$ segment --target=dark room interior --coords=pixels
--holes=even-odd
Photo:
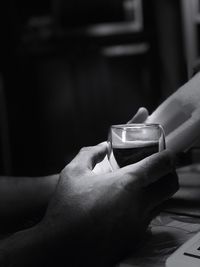
[[[138,6],[131,5],[130,1],[101,1],[71,2],[53,0],[51,1],[10,1],[9,14],[6,18],[9,28],[5,33],[4,44],[7,49],[2,53],[2,57],[6,59],[6,64],[2,64],[2,84],[5,96],[6,108],[7,129],[9,137],[7,141],[10,151],[7,157],[7,171],[16,175],[39,175],[58,172],[77,152],[82,146],[93,145],[107,139],[108,130],[111,124],[127,122],[140,106],[146,106],[151,113],[158,104],[180,86],[187,79],[185,58],[183,52],[183,31],[181,21],[180,1],[166,0],[159,0],[144,1]]]
[[[87,0],[83,1],[45,0],[9,0],[0,2],[0,29],[1,33],[0,60],[0,267],[86,267],[200,267],[200,259],[200,0]]]

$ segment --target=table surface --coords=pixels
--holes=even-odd
[[[200,164],[197,165],[191,165],[177,170],[180,183],[180,189],[163,212],[153,220],[149,228],[146,238],[141,247],[128,258],[122,261],[117,267],[164,267],[167,258],[184,243],[200,231]]]

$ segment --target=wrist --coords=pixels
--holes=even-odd
[[[52,196],[57,186],[59,179],[60,175],[58,174],[54,174],[54,175],[47,176],[45,177],[46,179],[46,183],[48,184],[47,188],[48,186],[49,195]]]

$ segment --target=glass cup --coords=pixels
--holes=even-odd
[[[120,125],[112,125],[110,129],[108,141],[110,144],[110,153],[109,157],[110,163],[113,169],[121,168],[127,165],[133,164],[153,154],[165,149],[165,136],[164,131],[161,125],[157,124],[124,124]]]

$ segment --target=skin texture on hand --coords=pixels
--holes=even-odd
[[[160,204],[174,194],[178,188],[178,184],[176,175],[167,176],[174,169],[170,152],[166,151],[151,156],[137,163],[103,175],[96,175],[93,171],[95,164],[104,158],[107,151],[107,144],[103,143],[93,147],[83,148],[74,160],[62,171],[56,192],[50,204],[43,222],[43,225],[53,233],[53,238],[54,242],[62,244],[61,247],[66,247],[76,264],[73,266],[82,266],[83,261],[88,266],[106,266],[112,264],[136,246],[144,234],[150,221],[155,214],[155,212]],[[82,256],[78,259],[76,255]]]
[[[57,187],[43,220],[37,225],[32,228],[16,233],[0,242],[0,266],[6,267],[9,266],[19,267],[26,266],[55,266],[111,266],[135,248],[141,240],[151,220],[159,210],[159,206],[174,193],[178,188],[177,175],[173,173],[174,167],[172,163],[172,157],[169,151],[156,154],[137,163],[120,169],[114,172],[109,170],[96,173],[95,166],[104,159],[107,153],[107,143],[103,143],[93,147],[83,148],[71,163],[64,168],[60,175]],[[148,113],[143,107],[137,113],[129,123],[140,123],[148,117]]]
[[[0,242],[0,266],[7,267],[38,266],[77,266],[111,266],[135,248],[141,240],[144,235],[150,221],[157,211],[160,204],[174,194],[178,188],[177,175],[168,175],[173,172],[174,168],[172,161],[172,157],[169,151],[165,151],[151,156],[135,164],[127,166],[116,171],[102,174],[97,174],[93,171],[95,165],[103,159],[107,153],[107,143],[102,143],[96,146],[83,148],[70,164],[65,167],[60,176],[56,190],[51,200],[46,213],[42,221],[34,227],[14,234]]]

